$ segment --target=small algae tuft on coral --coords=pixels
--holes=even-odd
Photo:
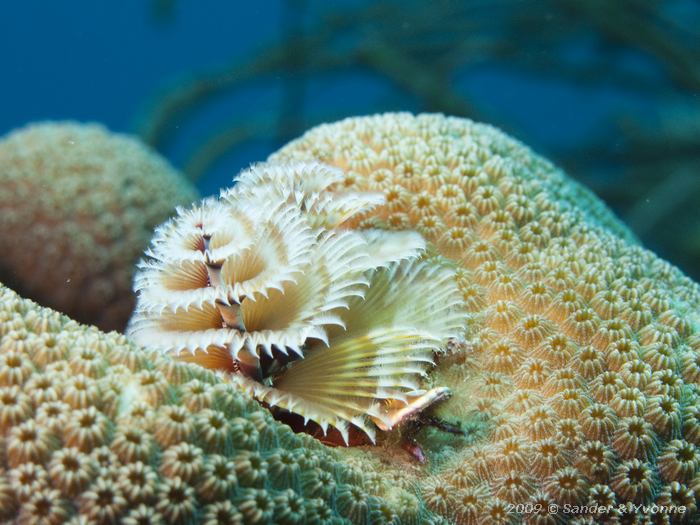
[[[190,202],[197,196],[194,188],[161,157],[134,138],[110,132],[100,125],[71,122],[43,122],[29,125],[0,138],[0,221],[2,228],[0,239],[0,280],[20,293],[67,314],[79,321],[96,325],[105,330],[123,329],[135,303],[131,287],[134,265],[151,237],[153,228],[167,218],[176,206]]]

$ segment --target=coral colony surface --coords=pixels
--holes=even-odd
[[[697,523],[700,519],[700,403],[697,385],[700,378],[699,287],[667,263],[645,250],[595,197],[524,146],[491,127],[437,115],[386,114],[319,126],[241,175],[235,187],[184,210],[157,230],[135,279],[138,303],[128,329],[132,340],[79,325],[2,287],[0,301],[0,519],[25,523],[445,523],[472,524]]]
[[[153,228],[169,216],[176,205],[191,202],[196,196],[195,189],[163,159],[140,142],[127,136],[111,133],[99,125],[70,122],[47,122],[27,126],[0,139],[0,221],[2,228],[0,239],[0,279],[21,293],[67,314],[79,321],[96,325],[105,330],[123,329],[133,309],[134,299],[131,287],[134,265],[151,237]]]
[[[309,435],[295,434],[289,427],[274,420],[268,411],[230,386],[221,376],[138,347],[116,332],[106,334],[23,299],[5,287],[0,287],[0,510],[0,523],[56,525],[81,524],[283,524],[390,523],[400,518],[417,523],[432,519],[415,494],[391,485],[377,473],[363,473]]]

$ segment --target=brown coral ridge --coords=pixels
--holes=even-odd
[[[160,156],[134,138],[112,133],[97,124],[81,124],[73,122],[44,122],[30,125],[12,132],[0,139],[0,221],[3,229],[0,238],[0,280],[22,294],[63,312],[82,322],[94,324],[105,330],[123,329],[134,306],[134,297],[131,291],[133,267],[152,234],[153,228],[168,217],[177,205],[191,202],[196,196],[196,190]]]
[[[307,435],[297,435],[253,401],[244,397],[214,373],[137,348],[121,335],[103,333],[22,298],[0,284],[0,523],[80,524],[259,524],[432,523],[434,518],[406,484],[403,489],[374,473],[361,471],[342,461],[341,457]]]
[[[428,430],[422,438],[430,463],[415,477],[428,508],[458,523],[562,523],[632,522],[695,523],[700,519],[700,399],[698,393],[700,353],[700,288],[675,268],[641,247],[600,201],[526,147],[493,128],[462,119],[433,115],[385,114],[318,126],[272,155],[271,162],[322,162],[342,170],[345,176],[330,191],[381,191],[387,202],[352,220],[352,227],[418,231],[443,255],[460,264],[454,275],[467,308],[468,339],[431,372],[431,383],[450,387],[454,397],[438,409],[438,414],[469,429],[472,439],[452,439]],[[676,507],[653,516],[621,510],[621,505],[652,504]],[[590,505],[570,514],[546,512],[549,505]],[[520,513],[513,510],[516,504],[533,504],[540,512]],[[412,476],[386,464],[382,467],[387,476]],[[604,517],[590,508],[594,504],[610,506]],[[368,455],[355,459],[365,466],[373,463]]]

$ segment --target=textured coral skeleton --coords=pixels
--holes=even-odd
[[[312,176],[296,182],[285,204],[308,209],[325,200],[339,203],[333,214],[322,206],[307,214],[311,229],[336,225],[337,235],[360,234],[365,246],[373,244],[371,230],[385,230],[426,242],[424,253],[397,261],[394,247],[386,265],[370,271],[370,277],[432,264],[434,256],[455,281],[463,304],[464,339],[452,340],[421,383],[424,388],[449,387],[453,397],[433,408],[436,417],[459,422],[464,436],[423,428],[419,437],[428,461],[422,466],[395,452],[392,439],[375,447],[329,448],[277,421],[222,374],[208,372],[162,355],[185,350],[201,361],[206,355],[196,349],[222,326],[200,335],[151,340],[159,352],[142,350],[115,335],[105,335],[37,307],[3,288],[0,313],[0,423],[2,459],[0,498],[1,519],[29,521],[39,513],[51,513],[50,524],[64,521],[213,523],[219,521],[251,523],[430,523],[489,524],[697,523],[700,500],[700,339],[698,335],[700,288],[676,269],[643,248],[595,197],[529,149],[491,127],[438,115],[391,114],[346,120],[314,129],[273,156],[273,163],[317,168],[335,176],[312,202],[302,197],[321,183]],[[214,216],[205,213],[238,198],[225,192],[224,198],[186,211],[158,233],[182,260],[195,252],[190,237],[175,234]],[[166,286],[184,282],[181,274],[163,282],[157,242],[143,271],[156,302],[168,299],[177,305],[202,300],[188,288],[166,292]],[[531,503],[547,510],[552,505],[614,505],[604,517],[589,511],[571,514],[509,513],[509,505]],[[620,513],[617,505],[642,504],[685,506],[685,514]],[[242,314],[248,297],[215,313],[235,327],[256,326]],[[267,167],[238,189],[244,200],[278,172]],[[264,345],[249,364],[248,379],[272,366]],[[309,322],[299,331],[323,329],[331,344],[341,327]],[[299,368],[307,359],[288,360],[273,347],[269,348],[281,367]],[[349,208],[344,196],[357,194],[372,200],[368,208]],[[242,356],[257,340],[249,333],[236,343]],[[166,309],[146,318],[143,333],[150,331]],[[230,354],[210,353],[213,364],[230,361]],[[364,288],[364,301],[372,297],[372,277]],[[203,271],[185,273],[201,285]]]
[[[427,391],[420,382],[437,354],[444,351],[448,339],[462,337],[464,319],[453,271],[438,256],[423,256],[426,242],[416,232],[390,232],[374,229],[358,231],[343,227],[354,217],[386,202],[381,192],[323,193],[329,186],[342,180],[342,172],[314,163],[257,165],[243,173],[233,188],[223,192],[219,200],[207,200],[190,210],[179,210],[178,217],[159,228],[135,282],[139,301],[128,332],[138,343],[207,367],[232,372],[231,380],[260,402],[299,415],[319,426],[324,436],[331,425],[348,444],[350,426],[358,428],[374,442],[376,426],[386,431],[448,395],[448,389],[440,386]]]

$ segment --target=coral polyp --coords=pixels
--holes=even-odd
[[[222,192],[220,199],[209,199],[188,210],[179,210],[176,218],[159,228],[135,281],[139,303],[127,331],[138,343],[199,365],[231,373],[230,380],[259,401],[312,421],[325,434],[332,426],[348,444],[351,428],[358,428],[374,441],[376,429],[388,430],[450,394],[446,388],[424,389],[422,378],[434,364],[434,355],[445,350],[448,339],[461,337],[465,324],[453,271],[442,257],[425,255],[425,241],[419,233],[347,229],[349,220],[386,202],[383,195],[372,192],[328,193],[326,188],[342,179],[342,172],[316,163],[258,165],[242,173],[233,188]]]

